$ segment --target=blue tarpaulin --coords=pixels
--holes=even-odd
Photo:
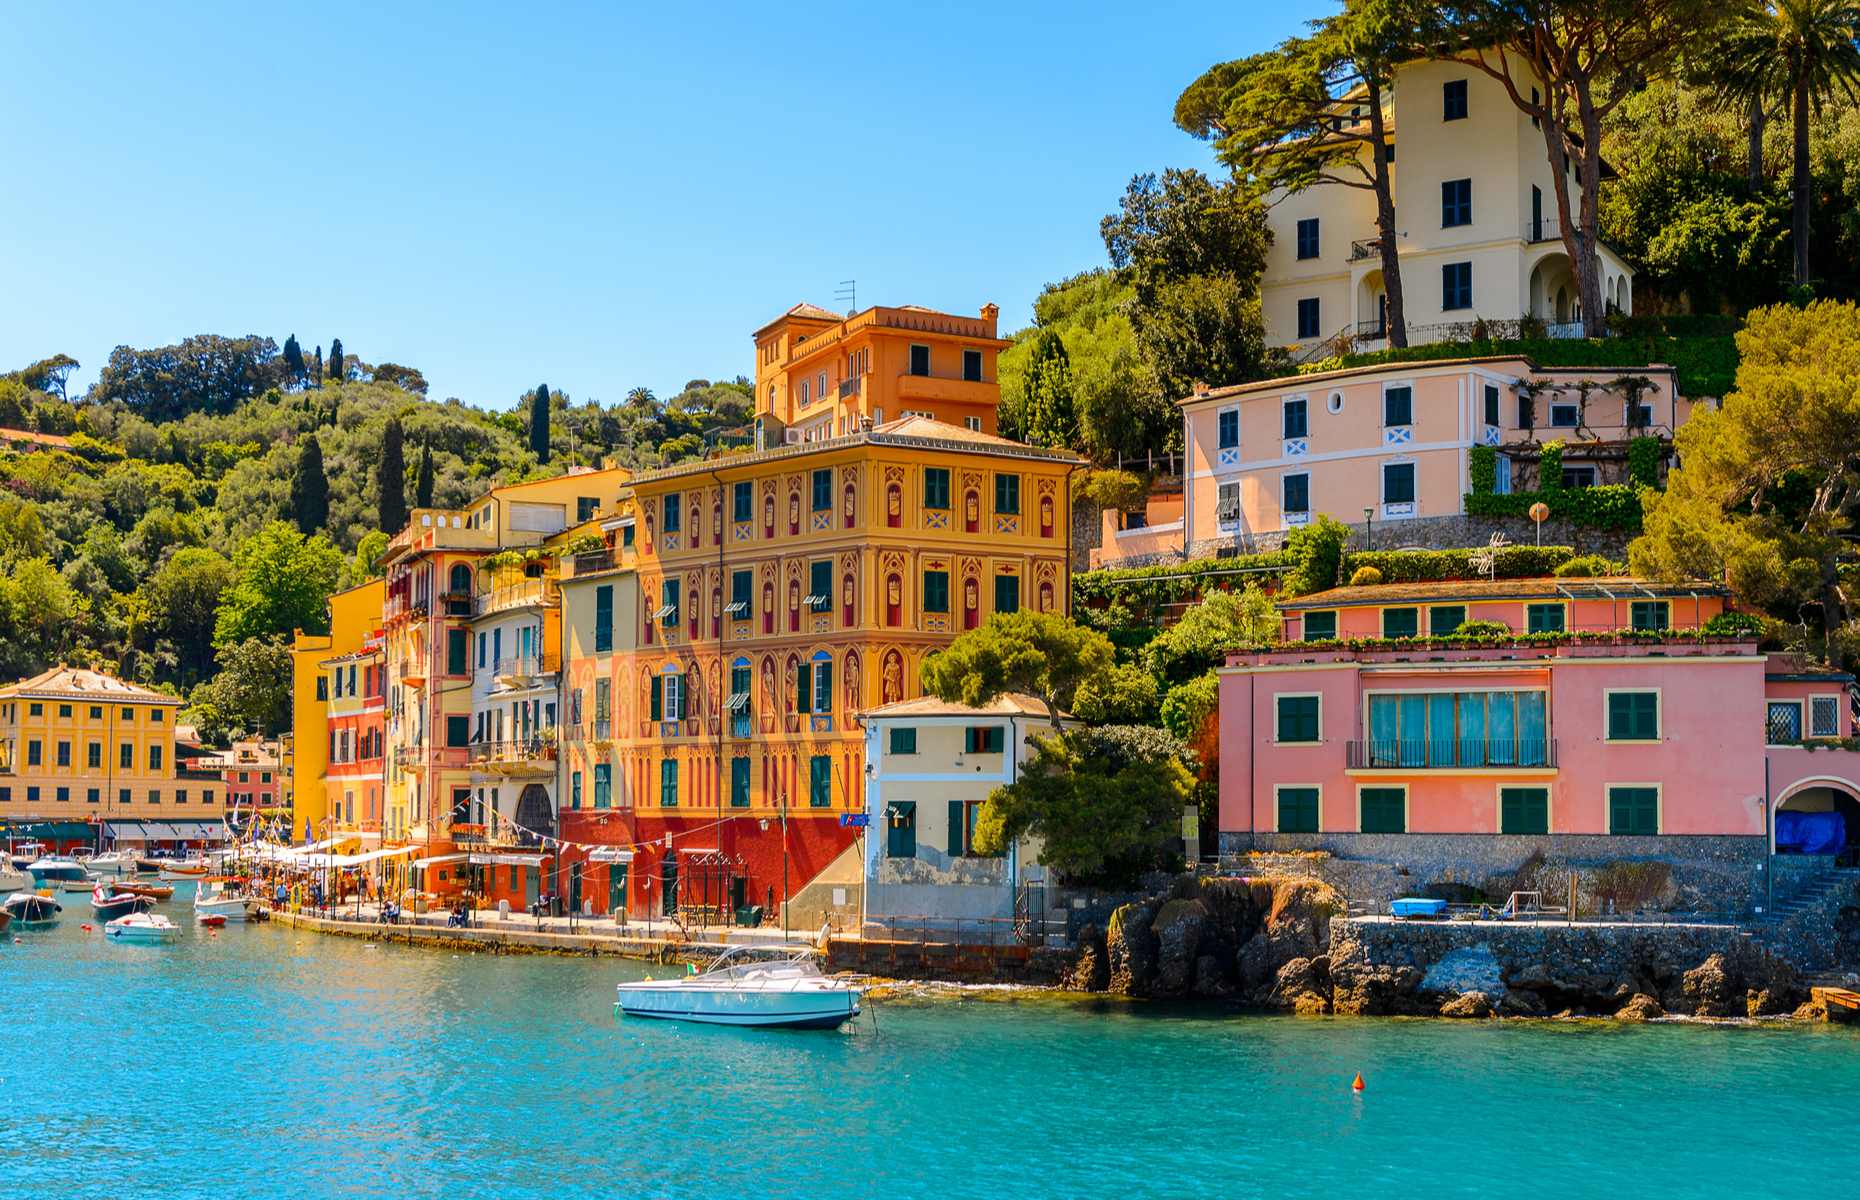
[[[1776,845],[1779,852],[1807,854],[1834,854],[1842,850],[1846,843],[1845,820],[1840,812],[1801,812],[1784,810],[1776,813]]]

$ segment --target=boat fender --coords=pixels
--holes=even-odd
[[[1351,1086],[1353,1091],[1360,1093],[1365,1090],[1365,1085],[1361,1073],[1358,1071]]]

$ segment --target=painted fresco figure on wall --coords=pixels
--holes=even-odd
[[[764,655],[760,665],[761,686],[758,701],[761,727],[763,734],[771,734],[775,731],[776,699],[777,694],[775,672],[775,663],[772,656]]]
[[[1048,495],[1043,495],[1040,500],[1040,536],[1049,538],[1053,536],[1054,526],[1054,507],[1052,497]]]
[[[801,528],[801,498],[798,490],[790,490],[788,508],[788,523],[790,536],[798,536]]]
[[[881,685],[881,701],[885,704],[895,703],[904,699],[903,661],[900,652],[895,648],[887,651],[883,659]]]
[[[844,627],[851,628],[856,624],[855,579],[853,572],[847,570],[842,579],[842,623]]]
[[[691,499],[688,517],[687,527],[690,531],[690,548],[698,548],[702,543],[701,500],[699,494],[694,492]]]
[[[787,604],[789,615],[789,632],[799,632],[801,621],[801,593],[798,579],[790,578],[788,586]]]
[[[688,574],[685,587],[689,611],[687,615],[688,639],[695,642],[699,638],[701,617],[702,577],[699,572],[693,571]]]
[[[963,583],[963,629],[975,629],[979,624],[979,584],[975,575],[967,575]]]
[[[843,523],[844,528],[849,529],[854,528],[856,521],[856,493],[854,484],[850,479],[844,484],[842,505]]]
[[[857,650],[850,650],[846,653],[843,672],[843,711],[848,722],[863,708],[862,677],[860,658]]]
[[[773,539],[775,535],[775,501],[772,483],[764,488],[763,503],[763,515],[764,535],[765,539]]]

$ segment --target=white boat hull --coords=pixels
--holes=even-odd
[[[835,985],[782,991],[708,987],[690,984],[657,986],[649,982],[617,985],[617,1006],[626,1016],[745,1027],[834,1028],[859,1015],[861,994],[857,988]]]
[[[156,943],[173,941],[180,936],[180,927],[164,918],[151,916],[147,914],[136,914],[112,920],[105,925],[105,936],[113,941]]]
[[[256,904],[255,900],[240,898],[227,898],[195,902],[194,907],[198,915],[223,916],[227,922],[243,922],[248,920]]]

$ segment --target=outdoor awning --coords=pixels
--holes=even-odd
[[[617,863],[627,863],[634,860],[634,850],[615,847],[596,847],[588,854],[588,861],[594,862]]]
[[[198,840],[226,840],[226,830],[221,821],[194,820],[192,821],[175,821],[167,823],[167,827],[173,831],[171,836],[179,839]]]
[[[451,853],[420,858],[413,861],[410,866],[414,868],[424,868],[432,866],[464,861],[468,856],[463,853]]]
[[[133,841],[146,840],[148,836],[141,822],[127,821],[105,822],[104,829],[109,838],[120,841]]]
[[[153,841],[176,840],[186,836],[176,832],[174,828],[164,823],[156,822],[142,822],[144,839]]]
[[[88,822],[76,821],[7,821],[0,824],[0,836],[13,837],[44,837],[68,839],[95,837],[95,827]]]
[[[470,862],[475,865],[497,865],[531,867],[541,867],[545,857],[540,854],[528,854],[475,852],[470,854]]]
[[[354,854],[311,854],[301,856],[294,860],[295,865],[311,869],[346,868],[364,865],[385,859],[414,853],[417,847],[405,846],[382,849]]]

